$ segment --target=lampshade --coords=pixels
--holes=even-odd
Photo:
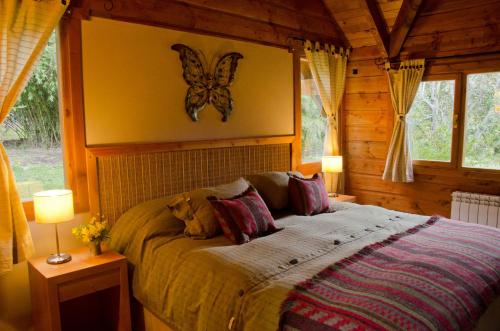
[[[33,196],[35,215],[35,219],[37,223],[59,223],[69,221],[74,218],[73,199],[73,195],[71,190],[49,190],[36,193]]]
[[[327,173],[338,173],[342,172],[342,156],[323,156],[322,159],[322,172]]]

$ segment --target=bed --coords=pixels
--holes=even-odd
[[[168,198],[160,198],[199,188],[225,183],[247,174],[269,171],[288,171],[291,167],[291,142],[289,137],[280,142],[271,139],[269,143],[258,142],[254,145],[232,146],[217,146],[212,148],[172,150],[172,146],[153,146],[146,152],[127,147],[91,148],[87,150],[90,185],[92,210],[106,215],[113,225],[111,246],[128,257],[130,264],[133,295],[141,305],[139,329],[151,331],[182,330],[275,330],[283,326],[283,305],[296,285],[315,276],[326,267],[351,256],[365,247],[426,223],[430,217],[409,214],[372,206],[365,206],[348,203],[337,203],[333,208],[336,212],[310,216],[287,215],[276,218],[276,225],[284,229],[242,245],[234,245],[222,236],[204,240],[194,240],[183,236],[184,224],[173,216],[166,206]],[[500,330],[500,300],[496,299],[482,316],[474,330]]]
[[[182,225],[174,220],[165,208],[166,200],[160,199],[135,208],[118,221],[113,230],[114,241],[113,245],[127,256],[133,266],[133,294],[146,309],[149,317],[161,321],[172,330],[277,330],[280,322],[280,309],[290,290],[298,283],[315,275],[328,265],[352,255],[367,245],[382,241],[395,234],[403,232],[427,221],[429,217],[397,212],[374,206],[365,206],[348,203],[335,203],[336,212],[310,216],[286,216],[275,221],[283,230],[268,236],[256,239],[247,244],[235,246],[222,236],[207,240],[192,240],[182,235]],[[497,330],[500,323],[498,298],[481,320],[477,330]]]

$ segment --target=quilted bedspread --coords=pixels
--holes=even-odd
[[[367,246],[355,254],[331,265],[310,279],[300,283],[290,292],[282,307],[281,330],[358,330],[472,330],[489,305],[500,294],[500,230],[479,225],[453,221],[433,216],[429,221],[380,242]]]

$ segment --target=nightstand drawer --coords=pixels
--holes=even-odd
[[[110,288],[111,287],[120,285],[120,269],[116,268],[99,274],[85,277],[65,283],[60,284],[58,287],[59,302],[63,302],[91,293]]]

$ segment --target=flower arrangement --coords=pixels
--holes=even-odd
[[[79,239],[84,243],[89,245],[93,255],[101,255],[101,243],[109,238],[109,230],[108,223],[104,216],[98,214],[91,217],[88,223],[80,225],[72,229],[72,234]]]

